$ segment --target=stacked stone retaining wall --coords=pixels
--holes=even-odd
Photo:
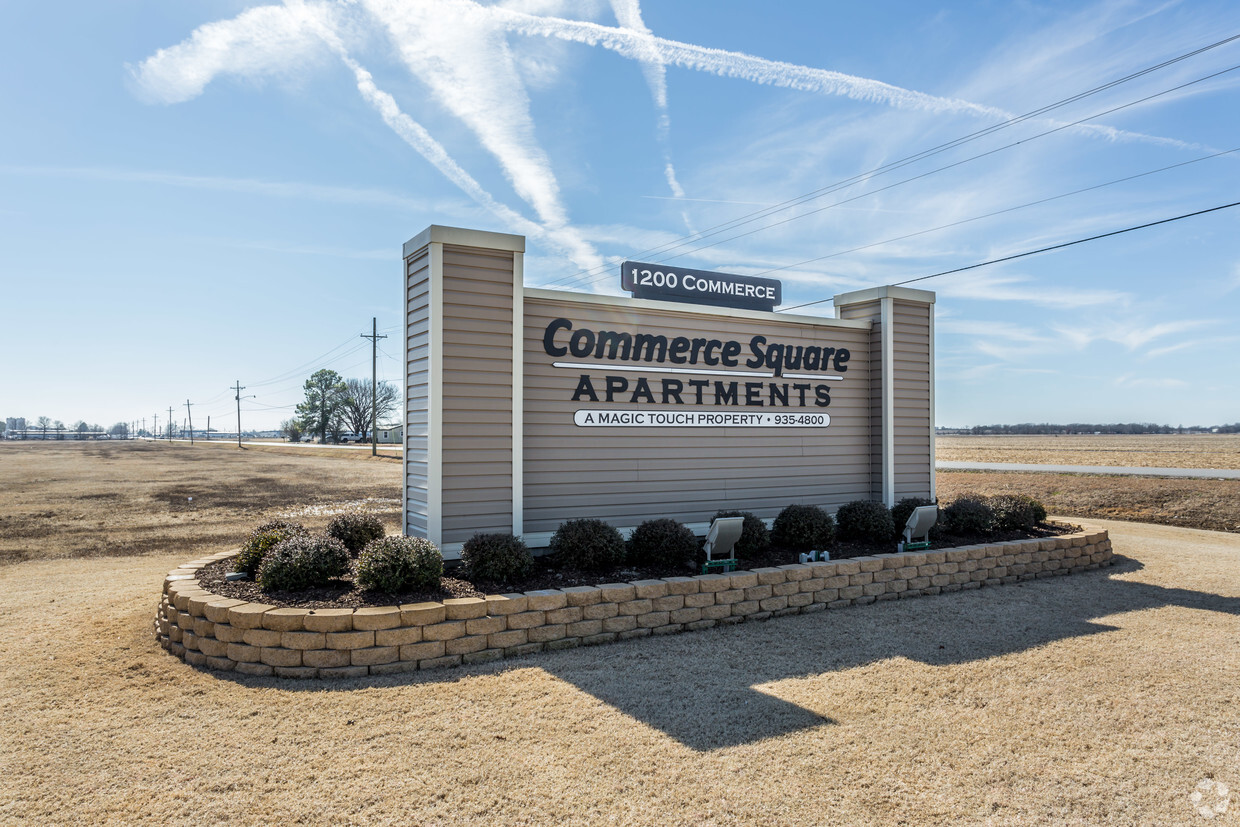
[[[236,555],[231,551],[187,563],[167,574],[155,623],[156,637],[164,648],[196,666],[251,675],[297,678],[360,677],[485,662],[542,651],[704,629],[721,625],[926,595],[935,595],[1084,571],[1112,564],[1111,544],[1105,531],[1085,531],[1058,537],[959,547],[947,550],[907,552],[716,574],[658,579],[360,609],[283,608],[221,597],[201,588],[196,573],[207,564]]]

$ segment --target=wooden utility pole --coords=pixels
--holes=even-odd
[[[245,389],[244,386],[239,386],[239,380],[237,380],[234,388],[236,395],[235,395],[237,410],[237,443],[239,448],[242,447],[241,438],[240,407],[240,390]]]
[[[191,402],[187,399],[186,404],[191,446],[193,446],[194,442],[192,420]]]
[[[372,440],[372,456],[377,456],[377,341],[388,336],[377,334],[377,318],[372,316],[372,335],[361,334],[361,338],[369,338],[372,342],[372,420],[371,424]]]

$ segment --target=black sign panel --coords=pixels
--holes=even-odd
[[[631,261],[622,264],[621,286],[635,298],[650,299],[764,311],[771,311],[782,302],[782,286],[779,280],[665,266]]]

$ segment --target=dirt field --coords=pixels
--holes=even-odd
[[[310,526],[322,525],[349,502],[374,510],[393,531],[399,528],[400,460],[374,457],[363,451],[336,452],[327,456],[284,453],[217,443],[196,445],[137,442],[2,442],[0,452],[0,565],[26,559],[146,554],[175,551],[187,557],[235,545],[261,520],[296,510],[298,519]]]
[[[0,567],[0,733],[0,822],[8,824],[708,824],[994,824],[1187,825],[1204,821],[1194,807],[1227,803],[1231,810],[1212,823],[1235,823],[1240,770],[1240,536],[1114,522],[1108,525],[1116,549],[1132,559],[1111,569],[960,594],[855,608],[408,677],[331,684],[231,678],[195,670],[157,648],[149,631],[160,579],[183,555],[33,561]],[[81,610],[88,599],[102,608],[92,621]]]
[[[1041,464],[1220,469],[1240,469],[1240,434],[1223,435],[1140,435],[990,436],[940,436],[936,438],[936,458],[941,461],[1035,463]]]

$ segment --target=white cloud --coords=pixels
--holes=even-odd
[[[1151,324],[1139,319],[1098,319],[1086,326],[1054,326],[1055,331],[1065,339],[1070,341],[1080,350],[1098,341],[1111,342],[1122,346],[1133,352],[1158,339],[1192,330],[1216,323],[1210,320],[1184,320]]]
[[[1136,374],[1130,372],[1116,377],[1112,382],[1117,386],[1123,388],[1151,388],[1166,389],[1187,387],[1189,383],[1183,380],[1165,376]]]

